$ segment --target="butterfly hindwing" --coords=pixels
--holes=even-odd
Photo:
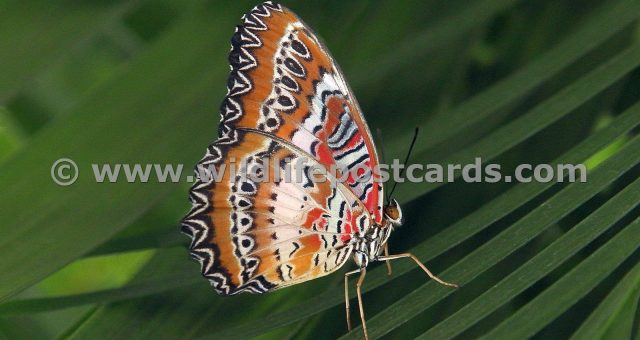
[[[352,234],[368,229],[371,218],[362,203],[342,184],[334,182],[329,178],[325,181],[312,181],[306,172],[298,173],[289,165],[296,164],[305,168],[321,165],[316,161],[308,158],[289,145],[265,135],[250,131],[237,131],[232,138],[223,138],[212,145],[201,165],[212,167],[207,170],[222,177],[199,181],[192,189],[191,198],[196,208],[183,220],[183,231],[193,237],[191,247],[193,256],[201,262],[203,273],[221,294],[235,294],[242,291],[258,293],[282,287],[326,275],[341,267],[351,254],[352,248],[349,242]],[[212,163],[207,160],[219,160]],[[284,180],[291,176],[291,181]]]

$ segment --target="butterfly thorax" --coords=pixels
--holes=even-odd
[[[396,199],[390,199],[390,202],[384,208],[384,217],[381,223],[372,223],[372,227],[368,228],[364,233],[358,235],[351,240],[354,242],[353,259],[360,268],[366,267],[370,261],[376,261],[382,253],[390,235],[394,228],[402,225],[403,221],[402,211]]]
[[[355,244],[353,254],[354,262],[361,268],[366,267],[370,261],[376,261],[378,257],[382,254],[385,245],[393,229],[392,224],[383,222],[384,225],[375,224],[360,236],[356,236],[353,240]]]

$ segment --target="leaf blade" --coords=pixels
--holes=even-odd
[[[616,268],[617,264],[622,263],[627,257],[632,255],[640,242],[640,217],[625,228],[603,246],[551,286],[487,334],[485,338],[492,338],[496,335],[523,336],[532,335],[555,317],[565,310],[593,288],[603,279]],[[544,309],[545,313],[531,313],[532,311]]]
[[[0,282],[0,300],[6,299],[102,243],[129,224],[178,184],[116,182],[105,186],[92,182],[90,176],[81,177],[72,187],[58,187],[49,178],[51,164],[59,157],[71,157],[78,163],[81,170],[90,171],[90,163],[192,163],[186,160],[196,159],[215,124],[208,113],[212,105],[210,79],[224,76],[228,72],[222,59],[215,65],[210,55],[221,46],[227,46],[227,33],[218,31],[210,18],[219,17],[218,21],[231,25],[229,17],[223,10],[213,13],[206,7],[186,18],[151,49],[146,51],[122,75],[91,95],[67,118],[54,123],[34,139],[29,146],[2,166],[0,179],[5,195],[0,196],[0,212],[5,222],[0,227],[3,238],[0,242],[0,252],[12,255],[0,258],[0,268],[7,271]],[[33,252],[25,244],[48,251]],[[50,242],[60,235],[66,235],[56,243]],[[183,40],[184,35],[197,37],[188,41]],[[37,228],[41,223],[47,223],[48,228]],[[95,152],[95,145],[101,146],[100,153]],[[185,145],[184,140],[193,140],[193,144]],[[33,188],[39,188],[38,195],[33,195]],[[222,84],[218,84],[218,93],[222,93]],[[50,150],[50,145],[57,145],[55,150]],[[40,212],[34,218],[32,211]],[[209,32],[206,38],[201,32]],[[155,82],[148,81],[151,75]],[[91,116],[84,112],[95,112]]]
[[[636,137],[624,147],[625,153],[617,154],[608,160],[605,164],[595,170],[587,183],[572,183],[523,218],[442,273],[441,277],[453,277],[457,283],[464,285],[516,250],[568,214],[577,206],[596,194],[640,161],[633,153],[640,152],[640,137]],[[368,324],[370,336],[383,336],[411,318],[411,316],[421,312],[443,298],[454,293],[442,287],[436,287],[435,282],[428,282],[401,299],[370,319]],[[362,333],[360,326],[349,335],[358,335]]]

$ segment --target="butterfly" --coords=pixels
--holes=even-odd
[[[374,169],[379,163],[373,138],[358,104],[335,61],[311,29],[289,9],[267,0],[244,15],[231,40],[230,73],[227,83],[228,90],[220,109],[221,117],[217,140],[209,146],[197,168],[207,167],[223,174],[218,178],[200,176],[190,190],[192,208],[182,221],[182,231],[191,237],[190,253],[201,265],[202,274],[221,295],[233,295],[243,292],[264,293],[324,276],[336,271],[352,258],[358,268],[345,273],[345,299],[348,329],[351,330],[350,309],[347,278],[358,273],[356,288],[361,321],[366,338],[367,334],[361,290],[369,262],[386,261],[391,275],[390,259],[411,258],[433,279],[444,285],[457,287],[437,278],[412,253],[389,255],[387,240],[394,229],[403,223],[402,209],[394,198],[384,204],[383,186],[376,175],[365,177],[366,169]],[[284,160],[303,168],[319,167],[343,169],[347,175],[343,181],[328,175],[324,181],[314,181],[304,175],[293,181],[285,181],[278,175],[285,171]],[[262,168],[263,180],[253,179],[245,173],[254,168]]]

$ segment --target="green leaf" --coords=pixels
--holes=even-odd
[[[590,175],[587,183],[572,183],[523,218],[495,237],[484,244],[440,275],[462,285],[466,284],[533,239],[555,223],[602,190],[640,161],[640,137],[636,137],[630,143],[625,146],[624,151],[614,156]],[[428,308],[445,297],[455,292],[430,281],[401,299],[370,319],[369,326],[369,334],[374,337],[381,336],[391,331],[408,320],[414,315]],[[362,334],[361,329],[355,329],[353,334]]]
[[[619,80],[633,70],[640,62],[640,43],[622,52],[577,80],[555,95],[546,100],[524,115],[506,124],[488,136],[478,141],[473,145],[450,156],[440,163],[445,170],[448,164],[471,164],[476,157],[486,162],[501,154],[562,118],[599,93]],[[416,198],[437,188],[447,183],[446,181],[434,183],[424,181],[410,186],[399,187],[397,196],[405,200]],[[458,177],[462,173],[458,172]]]
[[[206,282],[197,276],[187,275],[197,269],[197,264],[186,257],[184,249],[169,249],[159,251],[142,271],[132,279],[130,286],[138,286],[148,293],[143,287],[147,284],[158,284],[163,283],[167,286],[182,287],[163,294],[163,298],[153,297],[143,297],[148,294],[138,295],[137,299],[111,304],[106,307],[99,308],[94,312],[76,328],[70,336],[77,338],[113,337],[130,336],[150,336],[162,328],[167,324],[173,326],[162,336],[171,337],[172,332],[180,332],[183,328],[178,322],[185,323],[194,322],[183,317],[186,312],[196,309],[201,313],[215,313],[222,301],[212,294],[205,298],[191,293],[198,292],[203,295],[208,288]],[[171,282],[177,278],[190,281],[188,288],[182,285]],[[166,277],[162,278],[158,274],[165,276],[167,272],[177,274],[175,278]],[[105,321],[104,315],[108,315]],[[195,279],[197,284],[193,285]]]
[[[170,228],[164,228],[160,230],[148,232],[141,235],[118,238],[114,238],[90,252],[86,256],[93,256],[147,249],[162,248],[166,248],[178,246],[184,243],[184,235],[178,234],[174,225]],[[170,230],[166,232],[164,229]]]
[[[410,251],[416,255],[424,262],[431,260],[482,231],[496,221],[512,212],[523,205],[530,199],[551,187],[554,183],[531,183],[518,185],[473,213],[463,218],[454,224]],[[329,292],[319,295],[306,303],[282,313],[271,313],[261,318],[259,322],[251,322],[224,330],[212,333],[210,338],[223,338],[236,336],[240,338],[254,336],[271,329],[292,323],[337,305],[344,303],[343,298],[334,292]],[[629,131],[640,124],[640,103],[638,103],[606,127],[551,163],[556,164],[564,163],[569,164],[579,162],[614,140],[620,135]],[[389,281],[384,268],[375,268],[367,274],[367,284],[363,286],[363,291],[367,292],[381,286]],[[394,263],[394,283],[400,280],[400,276],[415,268],[413,264],[406,262]]]
[[[4,101],[14,93],[39,71],[60,59],[72,49],[77,47],[78,42],[86,40],[136,6],[139,1],[93,2],[77,3],[73,6],[68,6],[62,2],[48,1],[34,1],[30,2],[12,0],[0,4],[0,69],[0,102]]]
[[[469,100],[449,114],[443,115],[446,119],[424,126],[428,140],[415,146],[418,151],[425,145],[432,145],[434,136],[442,132],[461,131],[473,121],[479,121],[494,112],[519,99],[534,88],[559,72],[569,64],[590,51],[634,20],[640,15],[636,8],[640,9],[640,5],[635,1],[620,1],[608,11],[599,12],[597,17],[590,21],[587,25],[540,58],[483,93]],[[112,245],[108,247],[126,247],[121,249],[141,249],[134,246],[137,240],[145,242],[143,248],[150,244],[174,244],[170,236],[158,235],[149,235],[146,242],[144,237],[139,239],[117,240],[122,246]],[[402,150],[406,145],[390,143],[393,150]],[[446,37],[432,33],[425,33],[424,36],[433,36],[440,40]],[[424,45],[419,42],[421,38],[417,38],[410,45],[432,46],[428,44]],[[433,31],[440,32],[448,32],[440,26],[434,26]],[[542,107],[529,115],[532,116],[547,108]],[[420,158],[427,158],[428,150],[420,154]],[[455,20],[442,20],[446,22],[455,22]],[[598,88],[605,87],[596,82]],[[356,74],[355,79],[361,78]],[[555,98],[563,98],[559,95]],[[527,125],[526,121],[521,125]]]
[[[637,316],[638,301],[640,301],[640,264],[637,264],[616,286],[593,312],[588,319],[583,322],[581,327],[572,335],[572,339],[583,339],[587,337],[602,338],[620,338],[626,335],[631,339],[632,327],[637,327],[638,323]],[[627,326],[619,331],[623,332],[626,331],[626,334],[612,335],[612,331],[616,329],[620,319],[627,319],[623,323]]]
[[[119,288],[115,288],[86,293],[64,296],[49,297],[13,300],[0,304],[0,315],[5,315],[36,313],[90,304],[103,303],[108,303],[131,299],[150,295],[198,283],[202,283],[202,279],[197,276],[192,275],[194,268],[191,266],[184,266],[184,262],[180,262],[180,265],[175,267],[171,274],[154,275],[153,277],[137,280]],[[182,253],[185,250],[179,249]]]
[[[0,232],[4,237],[0,240],[0,271],[4,272],[0,285],[0,301],[24,289],[106,241],[152,206],[178,184],[158,183],[97,183],[91,177],[91,164],[138,163],[191,164],[201,153],[204,145],[212,138],[215,124],[209,108],[214,106],[211,83],[218,87],[214,93],[223,93],[223,84],[211,80],[226,77],[227,67],[222,53],[214,53],[223,46],[226,51],[229,32],[217,30],[218,24],[233,27],[231,16],[222,9],[201,6],[178,24],[152,47],[140,55],[123,74],[88,96],[67,119],[58,120],[31,141],[30,145],[2,166],[0,180],[3,194],[0,198],[0,215],[4,217]],[[69,187],[58,186],[50,178],[50,166],[62,156],[75,160],[81,173],[77,182]],[[184,36],[194,37],[185,41]]]
[[[608,276],[614,269],[635,251],[640,243],[640,219],[637,219],[580,264],[574,268],[550,287],[485,336],[489,339],[494,339],[506,336],[515,337],[528,337],[532,336],[543,327],[571,306],[592,289],[602,280]]]
[[[589,21],[582,27],[552,49],[548,51],[533,62],[518,70],[480,94],[468,100],[452,110],[425,121],[420,127],[425,140],[421,143],[417,144],[415,150],[417,156],[413,159],[423,159],[443,148],[447,148],[448,144],[444,143],[481,123],[500,110],[516,103],[533,90],[560,73],[565,68],[587,54],[621,30],[626,27],[640,16],[640,3],[633,0],[623,0],[615,3],[596,13],[596,17]],[[390,142],[389,148],[393,150],[404,150],[407,141],[399,139]]]
[[[424,57],[427,53],[436,49],[457,37],[485,23],[498,13],[521,1],[519,0],[480,0],[463,7],[461,11],[450,17],[442,18],[427,29],[408,38],[392,51],[378,58],[375,62],[376,68],[363,70],[358,73],[354,74],[353,82],[357,87],[373,80],[382,78],[396,70],[402,65],[406,65],[419,58]]]
[[[399,195],[410,225],[394,232],[391,249],[411,250],[442,278],[466,285],[458,291],[448,290],[428,281],[411,261],[398,261],[390,278],[379,264],[368,269],[364,301],[371,338],[451,337],[503,332],[504,337],[543,335],[565,336],[576,329],[578,337],[624,337],[638,333],[636,265],[638,236],[638,205],[640,95],[638,22],[640,3],[635,0],[585,0],[579,7],[569,1],[482,0],[442,2],[407,1],[400,3],[319,1],[287,3],[325,37],[361,101],[372,128],[384,129],[387,156],[405,152],[407,134],[417,124],[423,131],[416,147],[416,161],[467,163],[478,157],[500,163],[508,172],[519,163],[576,164],[598,155],[586,183],[417,184],[400,186]],[[362,337],[361,327],[345,335],[342,276],[336,274],[268,294],[219,297],[198,274],[197,264],[187,257],[187,239],[176,231],[179,219],[188,208],[187,183],[93,183],[90,163],[182,163],[186,174],[216,135],[217,111],[228,70],[228,40],[239,17],[257,1],[224,2],[167,0],[148,2],[10,2],[0,3],[0,99],[47,98],[29,107],[35,116],[56,112],[34,135],[26,135],[0,169],[0,337],[129,337],[257,339]],[[121,288],[103,290],[110,274],[91,267],[84,274],[97,285],[89,292],[72,289],[83,279],[70,276],[65,295],[51,295],[38,284],[67,265],[90,255],[113,254],[142,249],[155,249],[153,258],[132,279],[123,266],[117,277],[131,280]],[[86,47],[104,48],[108,44],[119,57],[97,86],[78,81],[68,105],[55,107],[63,99],[66,80],[86,74],[105,75]],[[79,181],[68,188],[53,185],[49,166],[61,156],[75,159],[81,171]],[[23,119],[12,100],[4,111],[17,120]],[[51,72],[46,86],[28,86]]]
[[[421,339],[438,339],[451,338],[460,334],[480,320],[496,310],[551,272],[599,236],[604,233],[623,217],[640,202],[640,180],[636,180],[622,191],[577,225],[520,267],[480,296],[467,304],[460,310],[419,337]]]
[[[296,287],[288,291],[282,291],[267,295],[242,295],[233,300],[215,295],[206,281],[191,274],[191,278],[199,278],[197,285],[166,292],[161,295],[108,305],[99,309],[80,327],[73,333],[76,338],[93,338],[97,336],[116,337],[125,334],[131,337],[171,337],[175,336],[192,337],[201,332],[213,330],[238,321],[250,320],[258,314],[298,303],[309,298],[317,289],[332,288],[320,280],[310,283],[316,290],[307,290]],[[197,264],[187,258],[185,249],[174,249],[160,252],[143,271],[141,276],[157,276],[156,272],[180,272],[179,276],[188,277],[185,270],[179,267],[189,267],[192,274],[197,271]],[[143,283],[149,280],[139,276],[132,280],[132,284]]]

